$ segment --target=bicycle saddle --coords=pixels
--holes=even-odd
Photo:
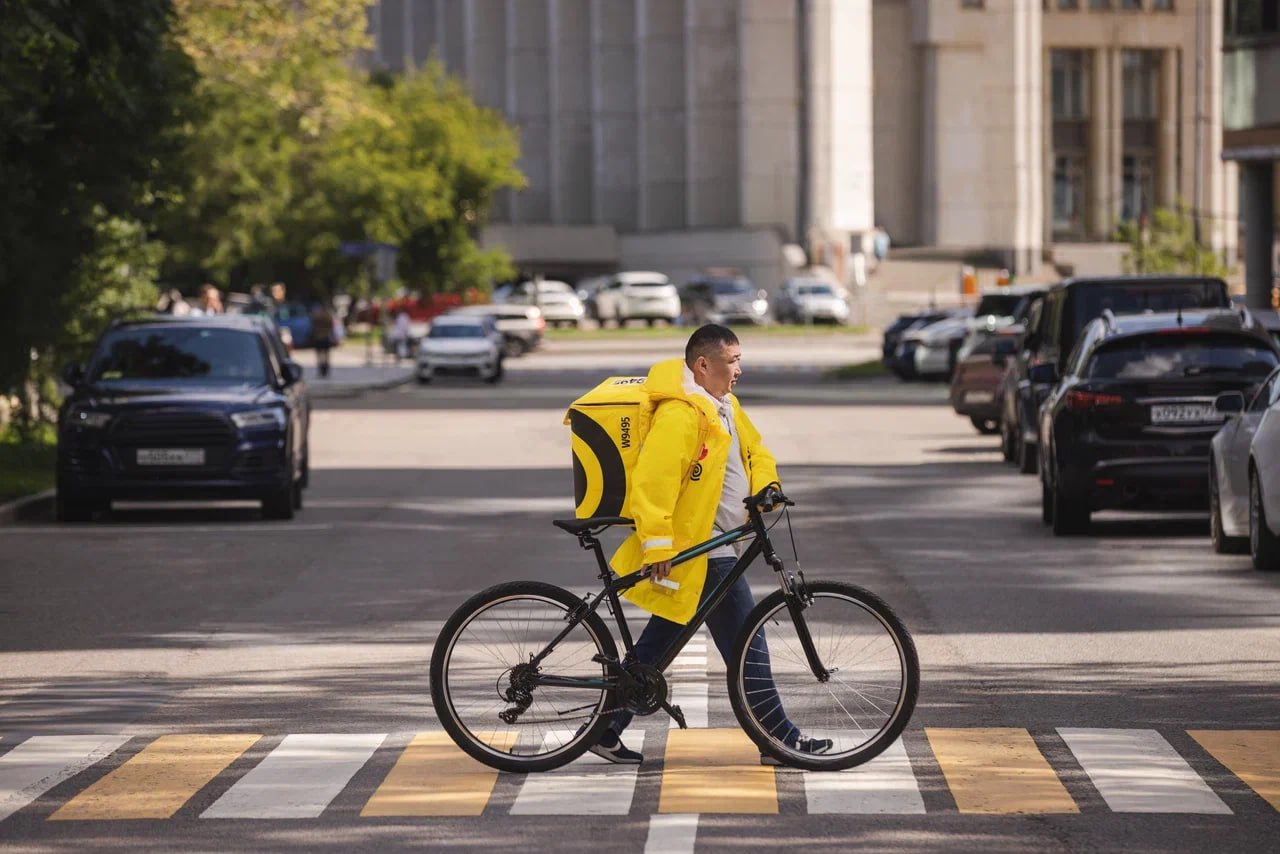
[[[616,525],[632,526],[635,522],[630,518],[608,516],[577,519],[567,519],[553,520],[554,525],[574,535],[580,535],[596,528],[605,528]]]

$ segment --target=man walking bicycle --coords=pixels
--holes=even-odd
[[[679,552],[742,524],[746,518],[744,499],[778,480],[775,461],[732,393],[741,373],[741,346],[736,334],[724,326],[709,324],[698,328],[688,340],[683,361],[675,359],[654,365],[644,384],[655,404],[653,419],[633,471],[630,504],[636,530],[613,557],[613,568],[624,574],[643,567],[650,577],[624,595],[653,614],[633,648],[635,661],[651,665],[657,663],[706,595],[733,569],[737,556],[731,544],[673,567],[671,561]],[[773,736],[799,752],[819,754],[831,750],[832,740],[805,738],[789,720],[774,687],[766,641],[761,633],[752,643],[753,656],[744,667],[746,680],[757,686],[751,705]],[[721,656],[727,661],[754,602],[745,576],[741,575],[706,621]],[[625,747],[620,737],[633,716],[627,711],[618,712],[592,752],[616,763],[640,763],[644,756]],[[762,762],[778,763],[762,754]]]

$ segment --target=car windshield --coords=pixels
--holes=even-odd
[[[640,281],[636,282],[627,282],[626,287],[633,289],[656,289],[669,287],[668,283],[657,281]]]
[[[1087,375],[1093,378],[1124,379],[1149,379],[1204,376],[1214,374],[1239,374],[1251,377],[1265,377],[1277,364],[1276,354],[1263,342],[1236,336],[1191,333],[1173,334],[1156,334],[1124,339],[1099,349],[1091,359]]]
[[[436,324],[431,327],[428,334],[428,338],[437,339],[484,338],[484,329],[479,325],[453,323],[455,324]]]
[[[104,339],[90,372],[90,380],[104,382],[128,380],[190,380],[235,384],[264,384],[267,380],[267,366],[257,333],[243,330],[216,328],[143,327],[112,332]]]
[[[826,283],[818,282],[802,282],[797,284],[796,291],[799,295],[807,295],[834,296],[834,291],[832,286]]]
[[[720,296],[749,294],[751,290],[749,283],[742,281],[715,281],[713,284],[714,293]]]
[[[975,311],[975,316],[995,315],[1000,316],[1012,316],[1021,298],[1012,294],[989,294],[982,297]]]

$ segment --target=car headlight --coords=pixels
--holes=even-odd
[[[758,314],[763,315],[768,310],[768,302],[764,299],[757,299],[752,302],[751,305],[754,311]]]
[[[111,420],[112,416],[110,413],[89,411],[81,409],[74,411],[70,414],[70,423],[77,426],[98,429],[105,427]]]
[[[269,408],[232,413],[230,417],[234,424],[241,429],[259,429],[271,427],[278,429],[284,429],[286,422],[286,416],[284,410],[277,408]]]

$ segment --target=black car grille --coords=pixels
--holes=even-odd
[[[178,412],[147,412],[125,415],[112,431],[111,443],[117,447],[130,448],[146,447],[151,448],[187,448],[224,446],[234,444],[237,435],[231,424],[219,416],[198,413]]]

